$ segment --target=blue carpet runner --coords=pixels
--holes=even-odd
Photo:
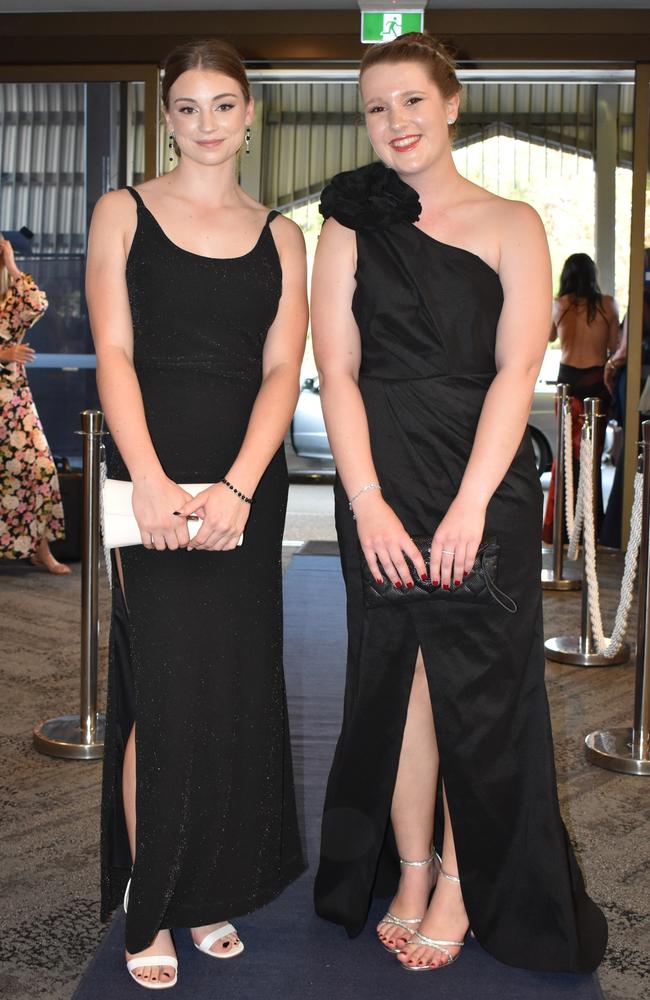
[[[317,857],[320,816],[326,779],[340,723],[346,650],[344,591],[338,558],[308,555],[295,557],[285,575],[285,660],[299,808],[303,820],[310,870],[270,905],[235,922],[247,948],[243,956],[232,960],[213,960],[196,951],[186,930],[174,932],[179,961],[179,982],[168,995],[175,1000],[411,1000],[422,997],[455,1000],[604,1000],[596,976],[538,974],[510,968],[494,960],[474,941],[468,940],[459,961],[446,969],[410,975],[375,941],[374,926],[384,913],[385,903],[377,900],[363,935],[350,942],[343,930],[315,917],[311,899],[312,879]],[[145,991],[130,980],[123,966],[123,913],[117,913],[72,1000],[144,1000]]]

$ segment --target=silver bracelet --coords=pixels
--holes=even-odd
[[[381,486],[377,483],[368,483],[359,490],[349,501],[349,508],[352,512],[352,505],[355,500],[361,495],[367,491],[378,489],[381,491]]]

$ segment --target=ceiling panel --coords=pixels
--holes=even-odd
[[[0,0],[0,13],[113,12],[142,11],[257,10],[290,9],[303,10],[353,9],[358,6],[356,0],[226,0],[220,3],[215,0],[124,0],[19,0]],[[508,10],[552,9],[565,10],[650,10],[650,0],[436,0],[428,4],[427,10]]]

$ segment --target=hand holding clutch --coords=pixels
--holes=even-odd
[[[102,491],[102,533],[104,547],[108,549],[125,547],[142,543],[140,528],[133,512],[132,504],[133,484],[129,481],[106,479]],[[182,489],[194,497],[212,485],[210,482],[202,484],[180,484]],[[202,523],[201,519],[193,520],[188,519],[187,524],[190,540],[197,535]],[[238,546],[243,543],[243,534],[238,541]]]

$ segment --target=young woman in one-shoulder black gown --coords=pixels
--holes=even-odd
[[[126,942],[128,970],[140,985],[159,989],[175,985],[177,961],[169,928],[190,926],[195,945],[212,958],[235,958],[244,947],[228,918],[256,910],[276,895],[304,869],[296,817],[282,661],[281,545],[288,488],[283,439],[296,402],[307,318],[304,244],[298,227],[253,201],[235,182],[237,150],[249,140],[253,108],[241,59],[227,44],[209,41],[180,48],[167,61],[163,93],[167,119],[181,164],[168,176],[102,198],[94,216],[89,252],[88,293],[97,352],[99,390],[114,443],[109,460],[109,476],[134,482],[133,505],[144,543],[119,553],[114,593],[102,815],[102,908],[105,915],[120,902],[127,886]],[[215,483],[194,501],[178,484]],[[188,546],[187,516],[200,517],[202,528]]]
[[[326,218],[313,273],[312,321],[324,412],[337,465],[336,516],[347,595],[349,645],[344,719],[327,789],[315,896],[317,912],[356,935],[365,923],[374,885],[390,872],[392,834],[401,860],[398,889],[377,931],[381,942],[410,971],[434,970],[458,958],[470,927],[481,945],[504,963],[534,970],[588,972],[600,962],[606,943],[606,920],[588,896],[559,813],[544,674],[540,565],[541,491],[525,424],[548,333],[551,303],[550,269],[543,227],[530,207],[495,197],[460,177],[451,158],[449,128],[457,118],[460,86],[446,49],[426,35],[409,35],[367,51],[360,72],[368,133],[381,162],[336,177],[323,193],[321,209]],[[464,603],[453,596],[474,564],[481,539],[497,539],[499,601]],[[369,606],[361,577],[364,562],[376,578],[403,592],[402,605]],[[436,596],[412,602],[420,575]],[[429,568],[412,539],[432,538]],[[433,825],[437,799],[441,824]]]

